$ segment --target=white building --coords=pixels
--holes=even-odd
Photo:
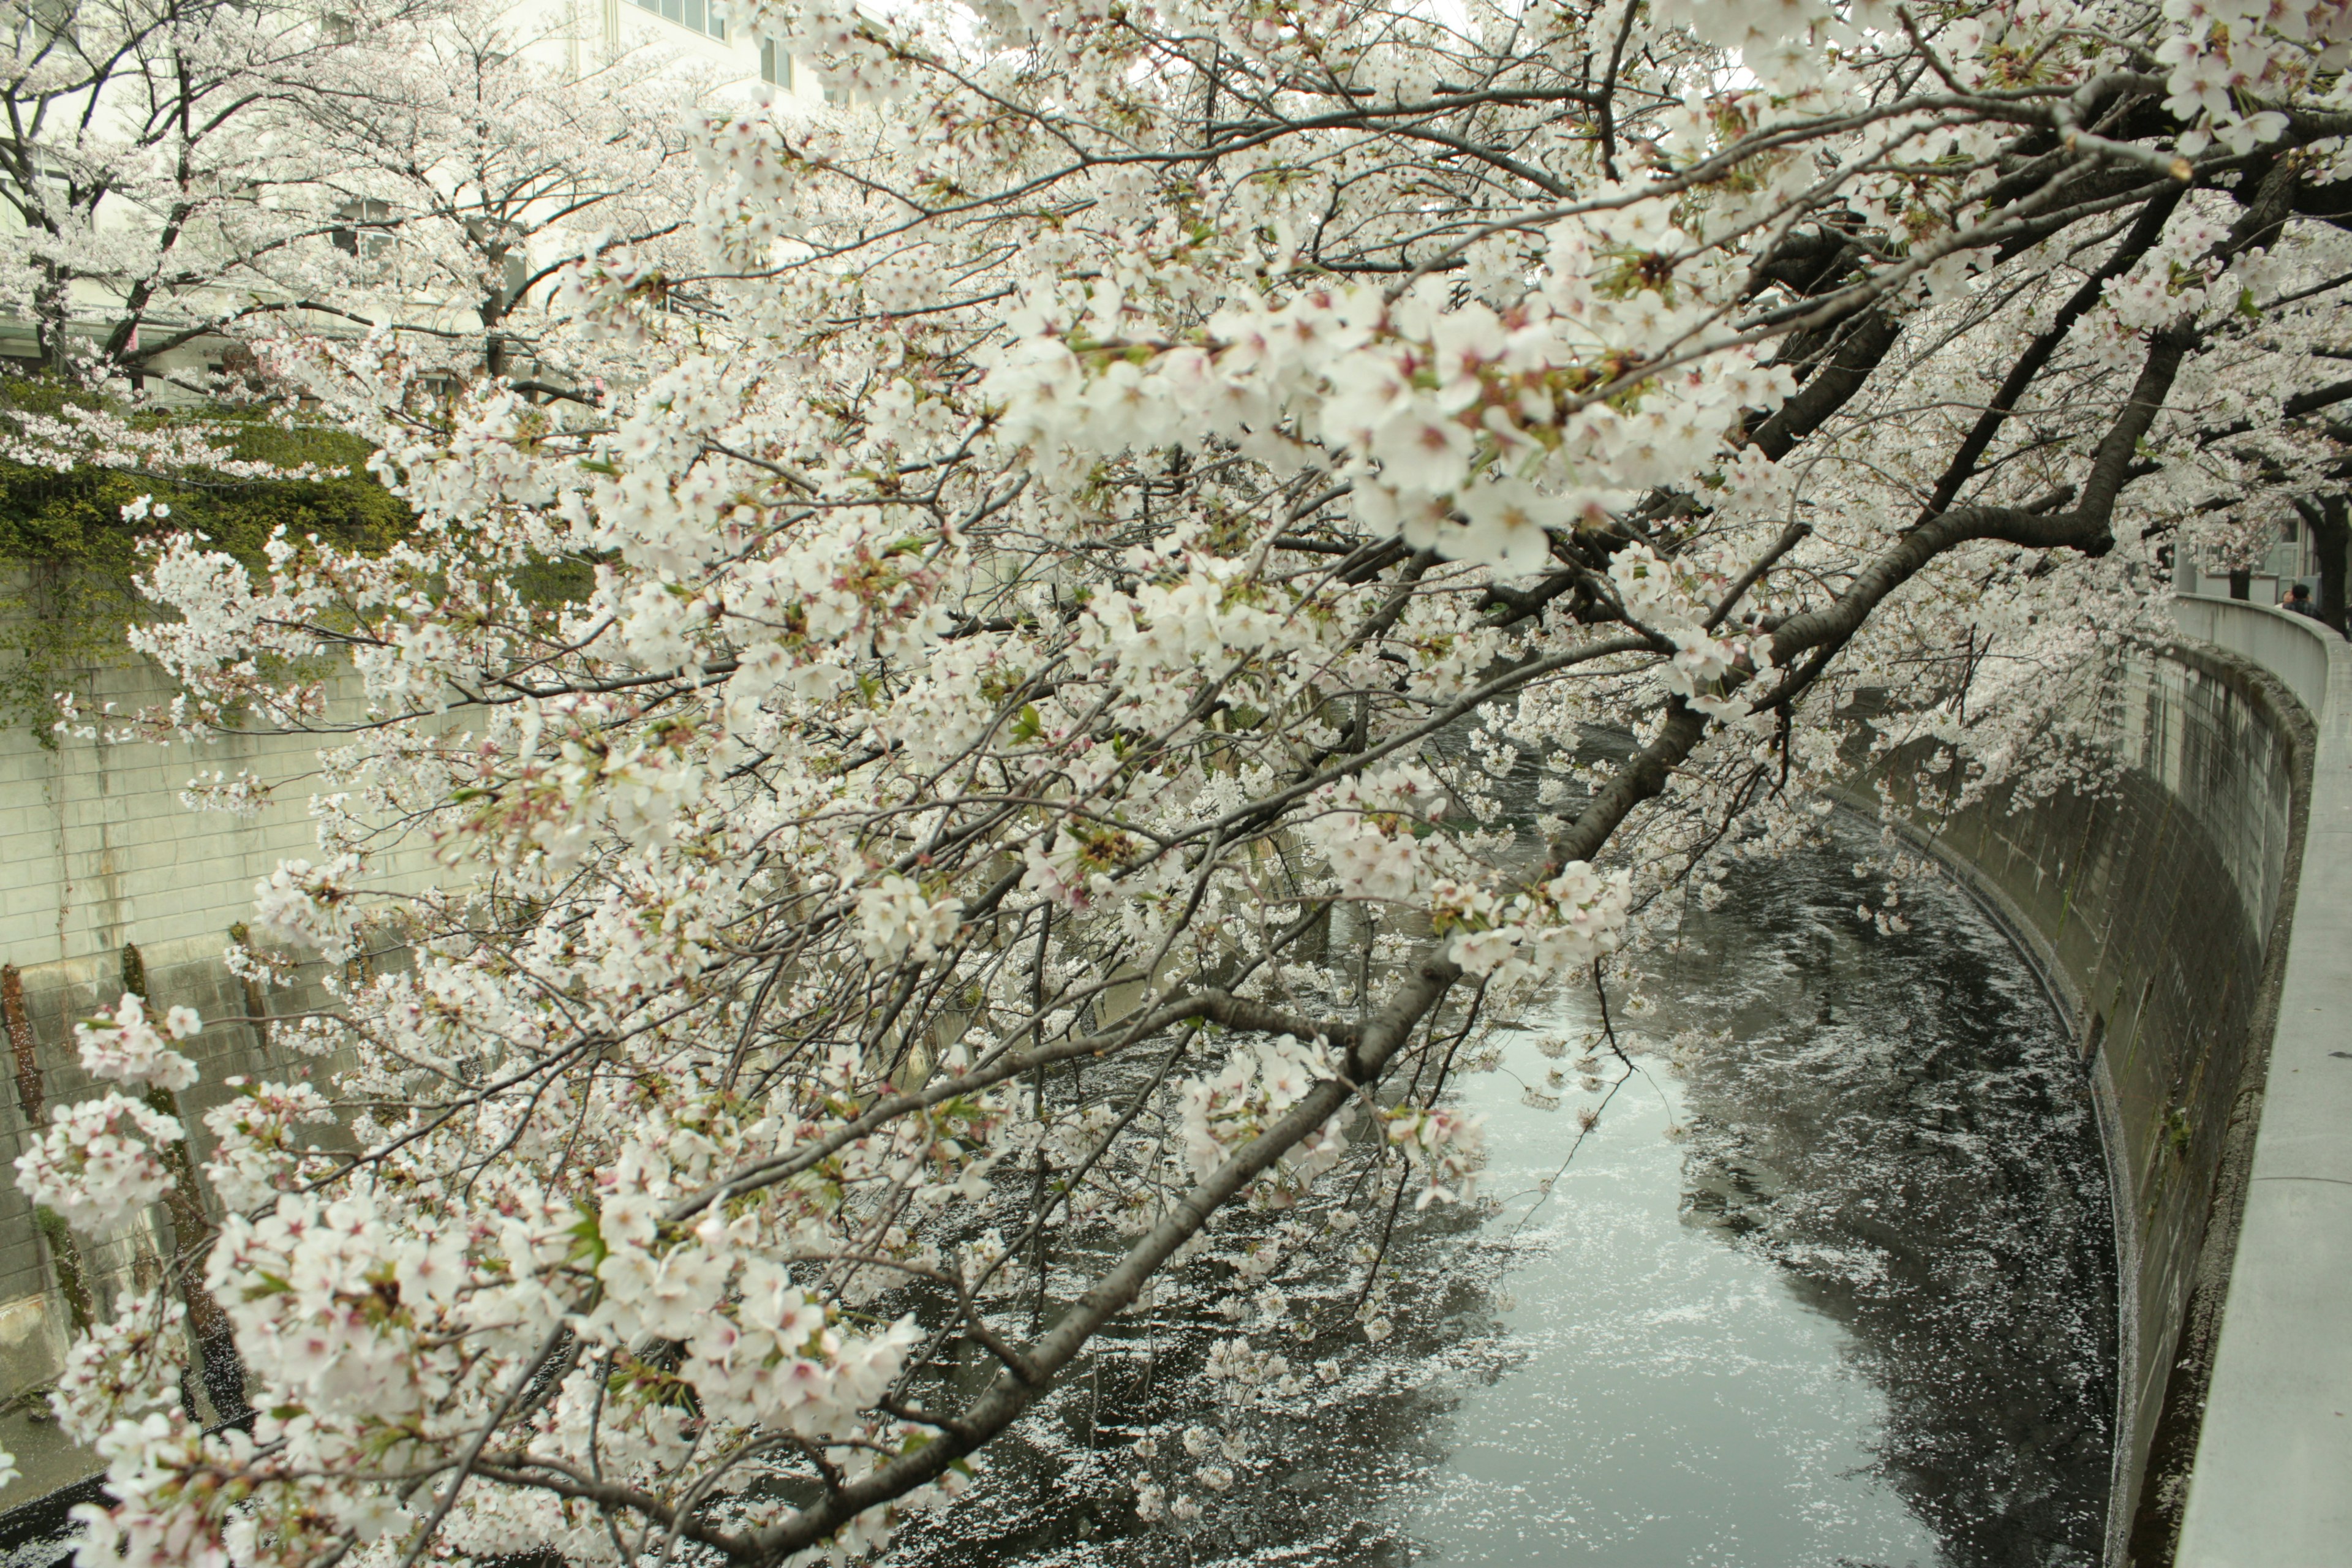
[[[738,74],[744,88],[813,106],[824,100],[812,73],[800,68],[777,41],[735,21],[723,0],[522,0],[515,14],[538,17],[536,31],[566,37],[570,43],[562,64],[577,75],[595,51],[614,55],[644,49],[702,63],[723,72]]]

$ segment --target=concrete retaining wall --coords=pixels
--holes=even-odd
[[[183,1096],[182,1107],[199,1161],[212,1147],[201,1116],[229,1095],[225,1078],[325,1076],[336,1067],[267,1047],[247,1017],[252,999],[221,961],[232,927],[251,914],[255,886],[286,858],[320,857],[310,805],[320,739],[299,734],[230,738],[196,749],[59,737],[52,747],[21,726],[0,730],[0,960],[19,969],[44,1093],[52,1108],[89,1095],[70,1034],[73,1022],[120,995],[121,945],[138,943],[154,1004],[194,1005],[210,1025],[195,1046],[203,1079]],[[0,1445],[17,1456],[24,1477],[0,1490],[0,1511],[89,1472],[95,1458],[62,1442],[37,1402],[18,1399],[56,1375],[66,1345],[68,1316],[54,1268],[11,1169],[30,1131],[13,1070],[0,1070]],[[101,1311],[118,1292],[143,1284],[170,1252],[169,1223],[161,1205],[78,1239]],[[112,702],[118,714],[169,700],[173,689],[152,667],[129,662],[88,673],[76,686],[87,710]],[[180,798],[193,774],[251,771],[278,786],[272,801],[250,816],[191,810]],[[323,963],[303,964],[297,985],[269,994],[266,1008],[277,1017],[331,1005]],[[388,889],[428,887],[438,875],[423,845],[411,843],[377,871],[374,885]]]
[[[2115,1197],[2121,1279],[2121,1391],[2108,1562],[2137,1568],[2352,1564],[2352,1359],[2343,1349],[2352,1246],[2336,1246],[2329,1286],[2306,1275],[2312,1210],[2352,1219],[2352,1061],[2296,1042],[2352,997],[2352,900],[2338,892],[2352,850],[2352,661],[2342,643],[2312,623],[2238,603],[2183,600],[2180,643],[2090,694],[2124,768],[2110,785],[2025,804],[1996,799],[1947,825],[1933,847],[1965,872],[2036,960],[2067,1013],[2103,1121]],[[2343,1095],[2320,1114],[2285,1111],[2265,1084],[2305,1102],[2312,1074]]]
[[[14,1063],[0,1080],[0,1443],[17,1458],[23,1478],[0,1489],[0,1512],[101,1468],[93,1454],[68,1445],[45,1419],[38,1401],[19,1397],[42,1388],[61,1371],[70,1318],[52,1257],[9,1167],[26,1144],[29,1127]],[[314,957],[295,964],[292,985],[250,988],[222,962],[226,935],[142,946],[149,1000],[156,1009],[191,1005],[207,1021],[203,1033],[187,1047],[204,1076],[178,1098],[198,1165],[211,1155],[215,1141],[203,1122],[204,1113],[233,1098],[229,1077],[326,1083],[350,1063],[340,1054],[314,1059],[291,1050],[268,1022],[334,1007],[333,968]],[[122,994],[120,950],[114,954],[19,968],[24,1013],[33,1030],[40,1089],[51,1107],[89,1098],[97,1088],[80,1068],[72,1024]],[[166,1208],[159,1204],[74,1238],[98,1313],[110,1317],[121,1294],[151,1287],[173,1247]],[[407,962],[404,950],[387,947],[357,957],[343,972],[351,979]],[[342,1142],[337,1128],[305,1129],[325,1147]]]
[[[2352,1563],[2352,647],[2315,622],[2239,602],[2183,596],[2177,604],[2182,631],[2258,660],[2299,691],[2315,723],[2301,876],[2280,973],[2273,1037],[2242,1198],[2242,1215],[2219,1318],[2176,1555],[2181,1568],[2323,1568]]]
[[[2134,662],[2122,679],[2087,694],[2125,766],[2100,792],[2065,792],[2019,808],[2000,797],[1945,826],[1935,847],[1963,868],[2040,963],[2066,1012],[2101,1115],[2116,1206],[2120,1286],[2120,1390],[2109,1563],[2167,1563],[2194,1433],[2181,1428],[2206,1357],[2234,1214],[2226,1194],[2242,1182],[2246,1131],[2256,1104],[2284,913],[2291,909],[2312,728],[2292,694],[2250,662],[2184,646],[2168,657]]]
[[[320,739],[302,735],[228,737],[198,748],[59,739],[53,748],[21,726],[0,730],[0,960],[25,965],[110,954],[127,940],[146,945],[190,940],[220,942],[226,928],[249,915],[255,885],[286,858],[320,858],[310,804]],[[152,666],[130,662],[90,672],[76,688],[89,709],[112,702],[120,714],[169,701],[173,688]],[[193,775],[250,771],[276,785],[271,801],[251,815],[192,811],[180,799]],[[431,883],[435,869],[422,846],[411,846],[381,872],[383,885],[415,889]]]

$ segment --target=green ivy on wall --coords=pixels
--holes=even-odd
[[[282,427],[248,410],[212,408],[156,415],[158,424],[175,418],[200,422],[241,459],[345,469],[345,476],[314,481],[236,479],[198,474],[175,476],[79,467],[65,472],[0,460],[0,726],[27,725],[49,745],[53,695],[96,667],[124,658],[127,627],[157,613],[133,587],[143,541],[180,528],[194,528],[258,572],[265,565],[264,543],[279,526],[296,538],[313,533],[350,548],[383,548],[407,531],[413,514],[366,471],[370,449],[360,438],[340,431]],[[57,413],[72,395],[47,379],[0,379],[0,422],[17,413]],[[171,506],[169,520],[126,522],[121,508],[144,494]]]

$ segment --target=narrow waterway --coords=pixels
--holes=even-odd
[[[1220,1322],[1155,1325],[1147,1344],[1106,1344],[1090,1371],[991,1460],[995,1484],[893,1555],[919,1564],[1477,1564],[1636,1568],[2090,1568],[2101,1559],[2115,1394],[2116,1282],[2111,1216],[2094,1110],[2058,1017],[2006,936],[1956,888],[1916,884],[1904,899],[1908,931],[1884,931],[1858,918],[1855,863],[1875,839],[1849,824],[1832,847],[1733,879],[1722,907],[1690,922],[1636,996],[1612,996],[1617,1054],[1589,990],[1571,990],[1504,1043],[1500,1069],[1467,1079],[1464,1102],[1486,1115],[1489,1160],[1478,1210],[1431,1208],[1391,1252],[1397,1337],[1335,1384],[1240,1410],[1188,1369],[1236,1330]],[[1147,1468],[1179,1496],[1192,1462],[1171,1454],[1179,1434],[1195,1423],[1247,1438],[1229,1490],[1189,1489],[1199,1517],[1144,1526],[1134,1519],[1132,1482]],[[1285,1283],[1322,1321],[1345,1315],[1346,1281]],[[1331,1349],[1318,1342],[1291,1356],[1297,1368]]]
[[[2095,1116],[2054,1012],[2003,934],[1954,889],[1916,887],[1906,900],[1910,931],[1885,935],[1858,920],[1851,854],[1823,853],[1744,880],[1657,966],[1629,1068],[1605,1048],[1585,1057],[1610,1103],[1561,1173],[1584,1074],[1546,1052],[1589,1040],[1599,1013],[1590,997],[1568,998],[1558,1028],[1515,1037],[1488,1091],[1489,1191],[1506,1201],[1486,1229],[1517,1236],[1496,1289],[1503,1335],[1518,1355],[1492,1383],[1462,1389],[1442,1423],[1444,1458],[1396,1512],[1413,1560],[1479,1563],[2063,1565],[2100,1560],[2115,1389],[2115,1278],[2111,1222]],[[1547,1112],[1512,1098],[1565,1067],[1563,1110]]]
[[[2056,1015],[2003,933],[1956,889],[1916,883],[1903,900],[1909,931],[1885,931],[1858,917],[1855,865],[1874,841],[1849,824],[1829,847],[1733,878],[1721,908],[1692,918],[1634,993],[1612,996],[1612,1045],[1590,988],[1570,988],[1504,1041],[1498,1068],[1464,1079],[1464,1103],[1488,1118],[1481,1203],[1407,1214],[1387,1264],[1395,1337],[1369,1357],[1350,1320],[1353,1278],[1282,1281],[1317,1336],[1288,1347],[1298,1389],[1245,1394],[1204,1375],[1208,1351],[1244,1331],[1223,1320],[1128,1319],[988,1460],[990,1485],[892,1549],[900,1568],[1205,1568],[1211,1564],[1679,1568],[2091,1568],[2100,1561],[2115,1396],[2116,1285],[2111,1217],[2093,1106]],[[1186,1431],[1231,1439],[1226,1489],[1205,1489],[1181,1444]],[[1137,1520],[1135,1483],[1148,1473],[1198,1510],[1152,1524]],[[1233,1268],[1254,1221],[1236,1217],[1194,1268]],[[5,1556],[12,1568],[47,1568],[59,1555],[46,1525]],[[1328,1382],[1309,1371],[1344,1345],[1346,1372]]]

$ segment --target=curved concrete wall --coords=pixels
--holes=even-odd
[[[2315,720],[2328,711],[2331,674],[2345,646],[2328,628],[2306,617],[2243,601],[2184,594],[2174,600],[2175,619],[2182,635],[2251,660],[2284,684]]]
[[[2256,660],[2297,691],[2315,723],[2300,877],[2278,978],[2276,1018],[2241,1200],[2242,1214],[2219,1321],[2175,1560],[2184,1568],[2312,1568],[2352,1563],[2352,646],[2315,622],[2239,602],[2185,596],[2176,602],[2182,632]]]
[[[2352,1057],[2319,1048],[2331,1007],[2352,994],[2352,905],[2331,873],[2352,855],[2352,653],[2316,624],[2238,603],[2182,600],[2182,641],[2089,695],[2123,768],[2111,785],[2027,803],[1998,798],[1945,825],[1932,847],[1963,871],[2034,958],[2068,1016],[2105,1133],[2118,1234],[2122,1366],[2108,1561],[2145,1568],[2352,1563],[2352,1361],[2341,1345],[2352,1247],[2322,1245],[2336,1265],[2313,1277],[2309,1233],[2352,1229]]]
[[[2165,1563],[2179,1513],[2179,1483],[2194,1447],[2192,1387],[2206,1358],[2234,1210],[2225,1198],[2242,1174],[2251,1086],[2258,1085],[2283,910],[2290,908],[2311,727],[2290,692],[2249,662],[2186,647],[2131,664],[2123,679],[2087,695],[2124,766],[2109,787],[2023,803],[2000,796],[1947,824],[1934,843],[1942,858],[1958,864],[2037,961],[2069,1020],[2105,1131],[2118,1240],[2120,1391],[2109,1563]]]

